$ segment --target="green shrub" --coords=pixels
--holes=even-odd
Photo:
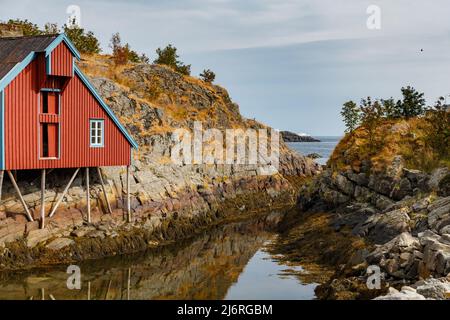
[[[154,63],[168,66],[180,73],[186,75],[190,75],[191,69],[190,71],[191,65],[186,65],[177,59],[179,58],[177,52],[177,48],[176,48],[170,44],[163,49],[159,48],[156,51],[158,57],[154,61]]]
[[[355,102],[351,101],[347,101],[349,102],[344,103],[341,111],[341,115],[343,118],[344,123],[346,127],[346,132],[352,132],[358,127],[360,120],[360,110]]]
[[[213,83],[215,79],[216,76],[214,72],[209,69],[205,69],[207,70],[203,70],[203,71],[200,75],[201,79],[206,82],[209,83]]]
[[[429,109],[426,114],[425,119],[429,125],[426,131],[426,141],[435,151],[441,158],[446,159],[450,158],[450,112],[446,111],[446,106],[444,103],[444,99],[445,98],[441,97],[432,108]]]
[[[116,65],[125,64],[129,62],[136,63],[148,63],[149,61],[148,57],[144,54],[139,55],[136,51],[132,50],[129,44],[122,45],[121,38],[119,33],[114,33],[110,41],[110,46],[113,52],[113,58]]]
[[[98,40],[95,36],[91,31],[86,32],[83,28],[81,28],[76,25],[71,25],[70,27],[65,24],[63,28],[65,33],[75,46],[81,53],[92,54],[97,54],[101,52],[100,44]]]
[[[399,100],[396,105],[395,114],[402,116],[400,117],[409,118],[419,116],[425,114],[425,104],[424,93],[420,93],[410,86],[402,87],[401,91],[403,96],[403,100]]]

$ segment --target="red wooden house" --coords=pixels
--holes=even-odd
[[[137,144],[119,121],[74,62],[81,57],[65,34],[40,36],[9,38],[0,38],[0,170],[8,173],[20,197],[28,216],[32,220],[12,174],[10,170],[42,169],[43,186],[45,186],[45,169],[56,168],[77,168],[73,179],[80,168],[111,166],[129,166],[131,161],[132,148],[137,148]],[[89,176],[86,168],[87,183]]]

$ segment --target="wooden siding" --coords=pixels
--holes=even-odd
[[[39,122],[44,123],[58,123],[59,121],[59,116],[56,114],[40,114],[39,121]]]
[[[51,75],[57,76],[72,77],[73,75],[73,58],[72,54],[63,41],[52,51],[51,56]]]
[[[131,158],[131,145],[77,76],[71,78],[61,95],[61,102],[59,118],[59,159],[40,159],[40,114],[39,59],[36,59],[17,76],[5,89],[5,168],[8,170],[87,167],[129,165]],[[104,119],[104,147],[98,148],[90,148],[89,135],[89,119]]]

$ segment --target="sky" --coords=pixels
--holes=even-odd
[[[82,27],[95,33],[101,42],[104,52],[110,51],[108,44],[112,34],[116,32],[137,51],[144,52],[153,60],[156,48],[165,46],[170,43],[177,47],[182,61],[192,65],[192,74],[197,75],[207,67],[216,73],[216,83],[228,89],[233,100],[240,105],[241,113],[248,118],[254,118],[277,129],[309,133],[316,136],[341,135],[344,129],[339,113],[343,103],[349,100],[357,101],[366,96],[377,98],[399,97],[401,87],[411,85],[425,94],[428,103],[432,104],[439,96],[447,96],[450,103],[450,2],[446,0],[267,0],[180,0],[157,1],[131,0],[126,1],[112,0],[39,0],[0,0],[0,21],[15,18],[28,19],[41,26],[48,22],[65,23],[70,15],[66,12],[69,5],[77,5],[80,9]],[[380,29],[368,29],[367,20],[372,18],[373,11],[367,13],[368,7],[375,5],[380,9]]]

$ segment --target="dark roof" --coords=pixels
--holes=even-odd
[[[22,62],[31,52],[43,52],[59,35],[41,35],[39,36],[13,37],[0,38],[0,79],[7,75],[10,70],[18,63]]]

